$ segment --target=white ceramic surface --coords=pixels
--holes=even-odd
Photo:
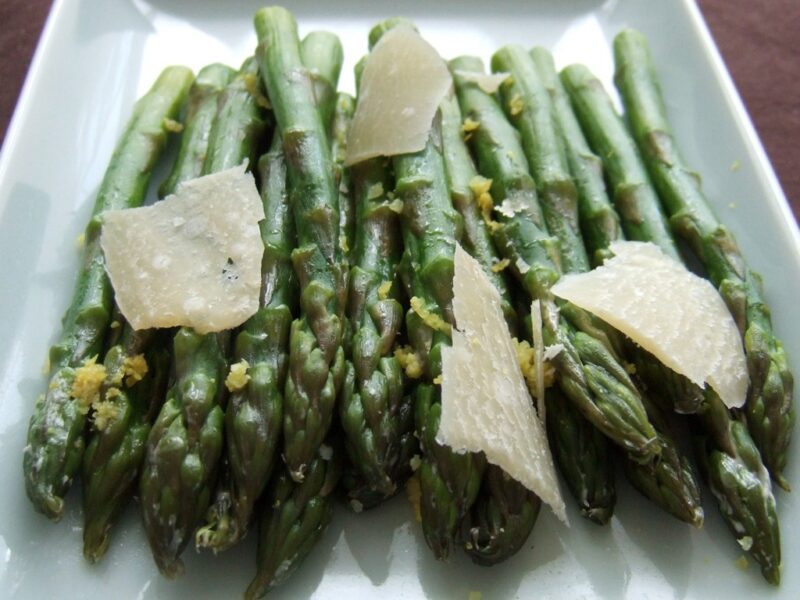
[[[54,525],[33,511],[24,494],[21,473],[21,453],[33,401],[44,389],[42,365],[70,296],[79,256],[75,241],[84,226],[110,153],[133,103],[166,63],[184,63],[195,69],[212,60],[238,65],[255,46],[251,18],[261,1],[224,2],[181,0],[56,0],[0,158],[0,457],[0,598],[224,598],[240,596],[254,569],[254,535],[235,550],[215,558],[186,550],[187,576],[170,583],[156,573],[133,505],[114,531],[110,549],[103,563],[91,567],[82,560],[79,495],[72,493],[64,521]],[[732,228],[752,266],[763,274],[777,329],[786,344],[795,374],[800,374],[800,321],[793,316],[800,290],[800,238],[794,220],[758,140],[695,6],[688,0],[465,1],[448,3],[417,0],[401,4],[386,0],[292,1],[302,33],[320,27],[340,34],[347,56],[342,87],[353,89],[352,65],[366,50],[366,31],[378,19],[400,12],[415,19],[423,34],[447,57],[466,52],[487,57],[504,42],[550,46],[560,67],[575,60],[588,64],[609,86],[612,69],[610,41],[619,28],[631,24],[648,34],[662,79],[671,119],[687,159],[704,175],[705,188],[719,215]],[[544,509],[526,548],[505,564],[488,569],[472,565],[465,556],[457,556],[448,564],[437,564],[427,549],[404,496],[375,511],[357,516],[339,509],[329,530],[296,575],[272,598],[466,598],[471,590],[481,591],[484,598],[675,598],[800,597],[799,543],[795,532],[800,512],[796,494],[777,493],[783,527],[784,581],[778,590],[764,584],[752,559],[744,570],[734,564],[742,553],[728,533],[706,490],[706,527],[700,532],[676,522],[633,493],[620,476],[617,515],[604,530],[581,519],[573,509],[568,530]],[[800,444],[794,444],[788,478],[800,487]]]

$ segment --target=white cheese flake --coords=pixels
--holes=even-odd
[[[714,389],[729,408],[740,407],[744,404],[749,381],[745,357],[739,332],[722,298],[710,282],[691,273],[681,264],[662,253],[658,247],[650,243],[634,242],[615,242],[609,246],[614,255],[602,266],[587,273],[566,276],[552,288],[553,293],[598,316],[653,354],[665,365],[702,387],[706,383]]]
[[[500,72],[491,74],[487,74],[483,72],[460,70],[455,70],[455,74],[466,81],[476,83],[481,90],[488,94],[492,94],[496,93],[502,83],[509,78],[510,74],[506,72]]]
[[[544,427],[533,406],[502,311],[500,296],[478,263],[457,245],[455,256],[455,264],[453,308],[457,325],[452,332],[452,346],[443,350],[442,412],[437,440],[459,452],[484,452],[488,461],[500,467],[551,506],[556,515],[566,523],[566,513]]]
[[[175,194],[152,206],[103,213],[101,241],[106,261],[106,268],[114,288],[116,300],[124,316],[135,329],[158,327],[189,326],[202,333],[226,330],[240,325],[258,309],[263,248],[258,223],[264,216],[263,207],[252,176],[243,165],[219,173],[191,180],[179,185]]]
[[[366,62],[361,80],[359,99],[348,136],[345,165],[349,166],[369,158],[417,152],[425,147],[438,105],[451,87],[452,81],[447,65],[432,46],[409,26],[398,26],[384,34],[372,50]]]

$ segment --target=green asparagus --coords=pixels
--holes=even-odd
[[[492,178],[481,184],[487,189],[483,192],[498,202],[504,202],[512,209],[495,211],[499,220],[493,226],[495,243],[500,253],[510,260],[509,267],[531,299],[542,300],[545,342],[549,345],[560,343],[565,347],[552,361],[559,375],[559,384],[567,396],[594,425],[624,448],[644,460],[658,451],[653,442],[655,433],[648,421],[638,392],[601,333],[593,332],[597,337],[574,327],[572,321],[590,321],[580,309],[564,306],[572,316],[569,320],[560,314],[549,288],[560,278],[560,255],[557,242],[547,233],[524,155],[513,127],[509,124],[496,100],[477,86],[457,76],[456,84],[464,115],[481,125],[472,134],[471,142],[478,158],[479,170]],[[459,59],[460,68],[483,71],[482,63],[469,59]]]
[[[780,532],[775,505],[768,474],[744,424],[736,421],[713,390],[707,389],[697,410],[698,435],[697,454],[703,473],[717,500],[723,516],[743,548],[747,548],[760,565],[766,580],[777,584],[780,576]],[[583,128],[594,150],[604,157],[604,164],[613,184],[613,172],[622,181],[631,181],[635,177],[625,171],[630,167],[639,180],[639,193],[655,197],[630,137],[612,106],[602,86],[585,67],[573,65],[562,71],[561,76]],[[650,212],[641,222],[642,241],[651,241],[666,251],[675,244],[671,238],[667,246],[662,246],[660,212]],[[626,161],[617,161],[620,156],[627,156]],[[615,143],[620,143],[620,151],[615,150]]]
[[[171,578],[183,573],[183,564],[179,557],[211,502],[222,452],[224,429],[223,399],[230,331],[202,335],[191,328],[183,327],[176,333],[173,344],[173,360],[174,382],[167,393],[167,398],[150,432],[140,483],[140,494],[144,524],[154,558],[162,574]],[[208,160],[204,163],[203,174],[236,166],[246,159],[257,142],[239,134],[240,154],[229,151],[216,153],[213,147],[207,147]],[[209,133],[197,135],[198,144],[212,138],[227,144],[230,128],[241,126],[240,113],[227,110],[218,114],[214,123],[207,123]],[[205,101],[217,104],[217,99],[236,72],[213,65],[206,68],[215,75],[217,92],[208,96]],[[185,156],[197,155],[193,150]],[[248,131],[255,134],[257,128]]]
[[[523,150],[530,167],[537,188],[539,201],[547,229],[558,239],[564,272],[579,272],[588,270],[589,263],[581,236],[578,220],[577,191],[569,171],[564,151],[561,145],[551,113],[550,99],[538,76],[532,59],[522,47],[515,45],[508,45],[497,51],[492,57],[492,70],[510,73],[510,78],[505,81],[499,91],[503,106],[509,119],[519,131]]]
[[[215,62],[201,69],[190,91],[181,132],[180,144],[178,154],[168,177],[161,184],[158,191],[161,198],[175,192],[179,183],[197,177],[202,174],[207,157],[212,127],[217,111],[217,101],[221,89],[236,75],[230,67]]]
[[[699,177],[686,165],[676,145],[668,122],[659,84],[644,35],[632,30],[625,30],[616,37],[614,46],[617,69],[616,82],[625,104],[632,131],[669,216],[673,232],[688,244],[704,266],[712,282],[718,288],[741,332],[747,358],[750,381],[746,406],[747,426],[775,482],[788,491],[789,485],[783,474],[795,418],[793,403],[793,379],[783,345],[773,332],[769,310],[762,295],[760,277],[748,268],[730,231],[715,217],[702,191]]]
[[[146,441],[152,424],[164,400],[170,357],[165,343],[170,338],[157,330],[134,331],[117,311],[115,318],[117,326],[104,359],[106,378],[100,393],[100,400],[93,414],[94,428],[89,436],[82,464],[84,527],[84,556],[91,562],[97,562],[107,551],[111,524],[130,500],[145,452]]]
[[[468,532],[465,548],[475,562],[486,565],[502,562],[517,552],[527,539],[535,524],[541,503],[539,498],[495,465],[488,465],[484,473],[480,491],[467,517],[465,528]],[[452,204],[463,218],[464,229],[461,241],[466,250],[477,260],[500,294],[505,316],[511,330],[516,331],[516,314],[512,308],[509,290],[502,272],[492,270],[500,263],[486,224],[482,219],[470,184],[478,174],[463,137],[461,112],[456,97],[448,95],[441,103],[443,155]]]
[[[622,222],[622,227],[628,239],[640,241],[653,241],[671,257],[680,260],[680,256],[671,234],[657,195],[653,189],[634,142],[627,133],[624,123],[614,109],[601,84],[583,65],[571,65],[562,71],[561,80],[570,98],[576,115],[586,136],[595,152],[603,161],[611,188],[613,201]],[[592,116],[592,110],[602,111],[605,128],[600,129],[596,118]]]
[[[292,253],[292,260],[302,290],[300,298],[301,317],[293,322],[290,334],[289,374],[285,391],[283,454],[293,478],[301,483],[330,426],[336,399],[345,377],[345,362],[342,344],[347,286],[339,239],[339,204],[327,135],[314,99],[307,70],[302,69],[296,23],[292,15],[281,7],[267,7],[256,12],[255,25],[259,40],[261,71],[283,140],[288,175],[290,204],[297,227],[298,246]]]
[[[323,31],[312,31],[301,41],[300,52],[302,62],[308,71],[312,83],[315,102],[324,128],[327,132],[333,123],[335,111],[337,104],[337,85],[343,61],[343,50],[339,38],[334,34]]]
[[[35,508],[53,520],[61,519],[64,507],[64,497],[81,462],[84,449],[84,425],[91,397],[80,401],[73,396],[75,370],[100,353],[104,337],[111,318],[112,296],[111,284],[106,274],[100,240],[102,213],[107,210],[135,207],[143,202],[153,168],[164,147],[172,119],[176,118],[193,78],[192,72],[183,67],[169,67],[163,71],[148,93],[137,102],[125,130],[116,146],[96,199],[91,218],[85,233],[85,245],[82,266],[70,306],[63,320],[63,328],[59,341],[50,349],[48,375],[49,384],[46,393],[37,400],[30,421],[23,458],[23,467],[26,491]]]
[[[394,354],[395,342],[403,321],[402,294],[398,271],[402,241],[398,215],[390,197],[394,184],[384,159],[378,158],[365,161],[351,167],[357,226],[355,233],[354,262],[350,274],[349,318],[353,328],[351,359],[355,372],[355,385],[351,394],[343,395],[339,409],[346,449],[358,484],[348,491],[349,496],[363,506],[371,506],[395,493],[410,473],[409,461],[415,447],[413,435],[413,412],[409,398],[405,395],[403,370]]]
[[[341,471],[341,449],[322,444],[318,455],[311,460],[303,481],[298,483],[285,465],[277,469],[269,484],[259,528],[259,538],[256,575],[245,592],[245,597],[249,600],[261,597],[274,587],[282,583],[292,574],[314,546],[332,518],[334,493]]]
[[[260,226],[265,252],[262,262],[262,292],[259,310],[241,326],[233,344],[233,363],[246,364],[247,380],[242,388],[232,390],[225,413],[225,441],[227,458],[214,503],[208,511],[207,523],[195,536],[197,546],[222,551],[237,543],[247,531],[255,502],[265,488],[272,471],[282,427],[283,390],[286,374],[289,328],[296,305],[296,282],[289,258],[290,249],[294,244],[293,223],[288,213],[285,185],[286,174],[279,135],[274,135],[270,150],[257,162],[265,219]],[[226,162],[230,163],[249,155],[261,140],[264,126],[258,94],[257,61],[248,58],[236,80],[227,87],[220,100],[220,110],[214,129],[213,142],[219,135],[238,141],[238,150],[231,145]],[[235,137],[233,127],[252,133],[247,140]]]
[[[541,47],[530,52],[538,72],[552,99],[553,115],[573,172],[578,183],[579,210],[590,251],[597,262],[610,255],[608,247],[611,241],[622,238],[618,217],[606,194],[602,162],[590,149],[570,105],[569,99],[559,79],[551,54]],[[623,454],[626,476],[643,494],[672,514],[697,526],[701,525],[703,517],[698,488],[691,465],[678,448],[665,420],[651,400],[645,395],[642,399],[650,421],[656,430],[661,451],[658,458],[644,462]],[[686,378],[669,369],[629,340],[624,339],[622,352],[629,357],[635,357],[634,363],[649,375],[650,387],[644,388],[648,395],[666,389],[674,398],[678,398],[677,405],[702,398],[702,392]],[[557,451],[556,455],[560,465],[571,457]]]

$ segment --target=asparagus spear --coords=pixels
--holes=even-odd
[[[331,129],[331,151],[334,162],[335,176],[338,183],[339,199],[339,226],[340,232],[339,243],[346,258],[350,263],[355,242],[355,229],[356,223],[354,198],[351,192],[351,176],[349,170],[344,168],[344,162],[346,155],[346,147],[347,135],[355,109],[355,99],[347,93],[338,93],[336,97],[334,116]],[[348,341],[353,335],[349,333],[345,336]]]
[[[563,305],[567,310],[560,314],[549,288],[560,278],[560,257],[558,245],[546,231],[525,158],[513,127],[509,124],[496,100],[474,84],[456,76],[455,80],[461,105],[466,116],[481,125],[473,132],[471,142],[478,158],[479,170],[492,178],[483,185],[491,184],[491,196],[498,203],[505,201],[510,210],[497,211],[498,224],[493,226],[495,243],[500,253],[509,259],[512,272],[520,282],[530,298],[542,300],[545,341],[548,345],[559,343],[565,347],[554,359],[553,363],[559,375],[559,384],[567,396],[592,423],[617,443],[643,460],[657,452],[652,441],[656,434],[647,420],[638,392],[601,333],[579,331],[572,324],[573,319],[582,323],[591,320],[581,310]],[[476,59],[459,59],[458,69],[483,71],[482,63]]]
[[[389,196],[394,184],[382,158],[368,160],[353,166],[351,170],[357,222],[353,265],[350,272],[350,291],[348,315],[353,328],[351,359],[355,372],[355,385],[352,393],[343,395],[339,409],[341,422],[345,435],[345,446],[358,484],[348,491],[349,496],[364,506],[370,506],[394,494],[409,474],[408,462],[415,447],[413,435],[413,413],[409,398],[405,396],[403,370],[393,353],[403,317],[398,266],[402,244],[399,219]]]
[[[173,344],[173,367],[175,380],[167,394],[167,398],[150,432],[140,483],[143,519],[149,542],[158,568],[166,576],[171,578],[183,573],[183,564],[179,557],[189,540],[198,521],[202,519],[212,499],[223,444],[224,412],[222,406],[230,332],[222,332],[202,335],[190,328],[183,327],[176,333]],[[241,164],[256,143],[236,130],[240,141],[240,155],[229,151],[217,153],[208,146],[203,174]],[[241,123],[237,111],[221,112],[208,135],[197,135],[197,141],[213,136],[214,140],[225,140],[231,133],[229,127],[239,127]],[[216,84],[216,93],[209,95],[205,101],[217,105],[217,99],[235,74],[232,69],[213,65],[208,68]]]
[[[644,464],[629,460],[623,461],[627,478],[638,491],[677,518],[699,528],[703,526],[704,516],[699,489],[691,463],[685,455],[679,450],[664,416],[656,404],[648,399],[644,398],[648,416],[656,429],[661,452],[658,459]]]
[[[540,499],[498,467],[489,464],[484,473],[480,491],[468,516],[465,528],[468,532],[465,548],[475,562],[486,565],[502,562],[517,552],[529,536],[535,524],[541,504]],[[512,307],[508,286],[502,272],[495,272],[492,267],[499,263],[486,223],[482,219],[470,183],[478,174],[463,137],[461,113],[456,96],[448,96],[441,102],[443,155],[452,203],[463,219],[464,225],[462,244],[477,260],[500,293],[506,318],[512,331],[516,329],[516,314]]]
[[[589,147],[570,105],[570,101],[559,79],[551,54],[543,48],[536,48],[530,52],[538,73],[552,100],[553,116],[577,183],[580,212],[589,248],[596,261],[600,261],[609,254],[608,247],[611,241],[622,238],[618,217],[606,193],[602,163]],[[623,455],[626,476],[643,494],[677,517],[698,526],[702,525],[703,515],[699,491],[691,465],[678,448],[665,420],[656,405],[646,397],[642,399],[650,421],[656,430],[661,451],[657,459],[645,462]],[[687,397],[695,402],[703,396],[698,387],[682,376],[669,369],[627,339],[624,353],[636,356],[636,364],[649,374],[651,385],[646,392],[651,393],[664,388],[681,402],[687,403]]]
[[[111,318],[112,288],[105,271],[100,239],[102,213],[107,210],[138,206],[143,202],[153,167],[165,145],[170,119],[176,118],[194,75],[185,67],[168,67],[160,75],[150,90],[135,105],[132,116],[116,146],[96,199],[91,219],[86,230],[83,263],[70,306],[64,318],[60,339],[50,350],[49,385],[46,393],[37,400],[30,420],[23,462],[26,491],[35,509],[54,520],[59,520],[63,513],[64,497],[81,462],[84,449],[84,424],[89,405],[73,397],[75,370],[101,351],[104,337]]]
[[[747,548],[761,566],[763,574],[768,581],[777,584],[780,576],[780,532],[775,505],[768,474],[744,424],[735,420],[716,394],[709,388],[704,393],[695,422],[699,426],[697,450],[698,462],[726,521],[743,548]],[[644,172],[632,141],[601,85],[584,66],[573,65],[562,71],[561,78],[570,96],[585,133],[596,152],[605,158],[604,164],[613,184],[615,176],[621,181],[630,181],[634,177],[625,170],[632,168],[637,176]],[[660,234],[649,237],[647,232],[661,231],[658,220],[662,219],[659,213],[650,213],[640,222],[645,241],[656,243],[666,252],[668,247],[662,246]],[[651,195],[655,194],[645,177],[639,184],[639,193]],[[619,151],[614,148],[617,141],[620,146]]]
[[[115,318],[117,325],[104,360],[106,378],[100,393],[101,401],[93,415],[94,427],[89,437],[82,463],[84,527],[84,556],[91,562],[97,562],[107,550],[111,525],[130,499],[145,452],[146,441],[153,421],[163,402],[169,364],[169,352],[163,343],[168,336],[155,330],[134,331],[117,311]]]
[[[343,50],[338,36],[327,31],[312,31],[301,41],[300,52],[302,63],[308,70],[312,83],[315,102],[320,114],[320,118],[324,128],[328,130],[334,122],[334,116],[338,100],[336,89],[343,61]]]
[[[458,534],[458,526],[477,497],[486,458],[481,454],[468,453],[458,454],[436,441],[441,409],[441,389],[433,382],[441,373],[441,350],[451,342],[449,332],[454,323],[452,308],[452,283],[454,271],[454,255],[459,217],[452,207],[447,189],[445,169],[441,145],[441,120],[438,114],[425,148],[419,152],[394,156],[392,162],[396,180],[395,193],[403,203],[402,232],[404,247],[400,268],[412,308],[406,313],[406,326],[409,340],[423,371],[423,379],[414,390],[414,409],[417,434],[423,456],[419,467],[422,524],[425,540],[438,559],[447,558]],[[394,18],[383,21],[372,28],[369,35],[370,47],[374,46],[383,34],[399,24],[414,25],[403,19]]]
[[[112,403],[117,416],[106,427],[94,431],[89,441],[83,463],[84,495],[84,555],[91,563],[99,560],[106,551],[111,523],[129,499],[145,453],[145,445],[153,422],[163,403],[169,357],[168,349],[161,347],[165,337],[152,331],[136,332],[119,315],[118,320],[124,325],[116,330],[120,333],[104,359],[107,375],[101,398]],[[216,64],[203,68],[189,91],[186,125],[178,155],[170,177],[161,185],[160,192],[168,196],[181,181],[200,176],[209,146],[216,147],[211,126],[216,109],[220,87],[233,74],[227,66]],[[132,390],[121,389],[120,374],[124,372],[126,359],[131,360],[141,353],[148,365],[148,376]],[[227,140],[220,140],[218,152],[223,151]]]
[[[627,133],[623,122],[610,103],[605,105],[606,96],[601,83],[582,65],[571,65],[562,71],[561,80],[570,98],[576,115],[586,136],[595,152],[602,158],[612,191],[612,199],[622,222],[622,228],[629,239],[640,241],[653,241],[671,257],[680,260],[680,256],[671,234],[658,198],[653,188],[635,145]],[[606,128],[601,131],[597,120],[588,117],[592,110],[601,110],[601,99]]]
[[[217,112],[217,100],[220,90],[234,75],[233,71],[226,65],[215,63],[201,69],[190,91],[186,108],[178,153],[169,175],[161,184],[158,191],[161,198],[174,193],[179,183],[200,176],[207,157],[212,126]]]
[[[654,183],[660,194],[675,235],[687,242],[706,269],[711,280],[719,290],[740,330],[744,343],[750,379],[746,408],[748,428],[765,464],[777,484],[788,491],[789,485],[783,474],[795,418],[793,403],[793,380],[783,345],[773,332],[769,310],[762,295],[760,277],[748,268],[731,233],[714,215],[702,191],[699,177],[686,164],[679,152],[668,122],[657,77],[645,37],[637,31],[625,30],[615,38],[616,82],[625,104],[633,133]]]
[[[227,460],[215,500],[207,515],[207,525],[199,529],[195,537],[197,546],[220,551],[229,548],[244,536],[252,516],[254,504],[270,479],[282,426],[283,391],[286,373],[289,328],[296,303],[296,282],[289,258],[289,250],[294,244],[294,231],[286,203],[285,172],[280,137],[275,135],[270,149],[257,163],[266,220],[260,224],[265,253],[262,263],[262,294],[259,310],[243,324],[234,341],[233,363],[246,362],[248,379],[241,388],[233,390],[229,398],[225,416],[225,439]],[[212,139],[220,138],[237,140],[236,131],[252,132],[235,148],[230,146],[227,162],[235,162],[255,150],[265,128],[257,95],[257,61],[248,58],[236,80],[227,87],[220,99],[220,112],[214,127]]]
[[[316,107],[306,71],[302,69],[296,23],[289,12],[279,7],[267,7],[255,14],[255,25],[260,42],[261,73],[274,109],[278,127],[282,133],[289,185],[290,203],[297,226],[298,246],[292,253],[292,260],[302,291],[300,298],[301,317],[293,322],[290,334],[289,374],[285,392],[283,454],[293,478],[301,483],[330,426],[335,402],[345,376],[345,363],[342,342],[346,293],[346,277],[339,240],[339,209],[329,145],[320,114]]]
[[[497,51],[492,58],[492,70],[507,72],[512,75],[499,90],[503,106],[509,119],[519,131],[523,149],[535,181],[544,218],[547,229],[558,239],[563,268],[567,272],[578,272],[588,270],[589,263],[579,229],[576,186],[572,179],[551,113],[550,100],[539,78],[532,60],[522,46],[508,45]]]
[[[463,232],[460,243],[469,254],[477,259],[487,276],[500,294],[503,304],[503,311],[512,333],[516,330],[516,313],[511,305],[509,288],[504,273],[497,270],[499,260],[490,233],[478,207],[477,200],[470,184],[478,174],[463,137],[462,118],[457,97],[448,95],[440,105],[442,120],[442,144],[447,178],[452,204],[461,216],[463,223]]]
[[[248,600],[261,597],[274,587],[285,581],[296,569],[313,547],[330,522],[333,511],[333,493],[341,472],[341,449],[322,445],[318,456],[311,460],[304,480],[299,483],[294,480],[293,475],[284,464],[277,469],[270,482],[264,504],[264,512],[260,524],[257,564],[257,573],[244,594]]]

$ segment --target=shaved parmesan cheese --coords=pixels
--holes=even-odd
[[[533,406],[502,311],[500,295],[484,273],[480,265],[457,245],[455,256],[454,294],[453,305],[457,326],[453,331],[453,346],[442,350],[443,381],[442,386],[442,410],[437,440],[459,452],[484,452],[488,461],[501,468],[548,504],[562,521],[566,522],[565,506],[560,491],[544,427]]]
[[[116,300],[124,316],[135,329],[157,327],[190,326],[202,334],[237,327],[258,309],[263,248],[258,223],[264,216],[263,207],[252,176],[241,166],[226,171],[185,182],[179,186],[175,194],[152,206],[104,212],[101,243],[106,259],[106,268],[114,288]]]
[[[453,83],[446,64],[433,47],[409,26],[398,26],[385,33],[370,53],[363,72],[357,105],[348,136],[346,166],[377,156],[390,156],[420,151],[425,147],[436,111],[441,101]]]
[[[492,74],[488,74],[481,72],[477,72],[461,70],[455,70],[455,74],[468,82],[472,82],[477,84],[479,88],[488,94],[495,94],[504,80],[508,79],[510,74],[505,72],[500,72]]]
[[[744,404],[748,385],[748,374],[741,339],[733,319],[718,292],[708,281],[689,272],[685,267],[663,253],[654,244],[637,242],[614,242],[609,248],[615,255],[602,266],[588,273],[566,276],[552,288],[553,293],[591,312],[628,336],[670,368],[702,387],[706,382],[714,389],[729,408],[740,407]]]

